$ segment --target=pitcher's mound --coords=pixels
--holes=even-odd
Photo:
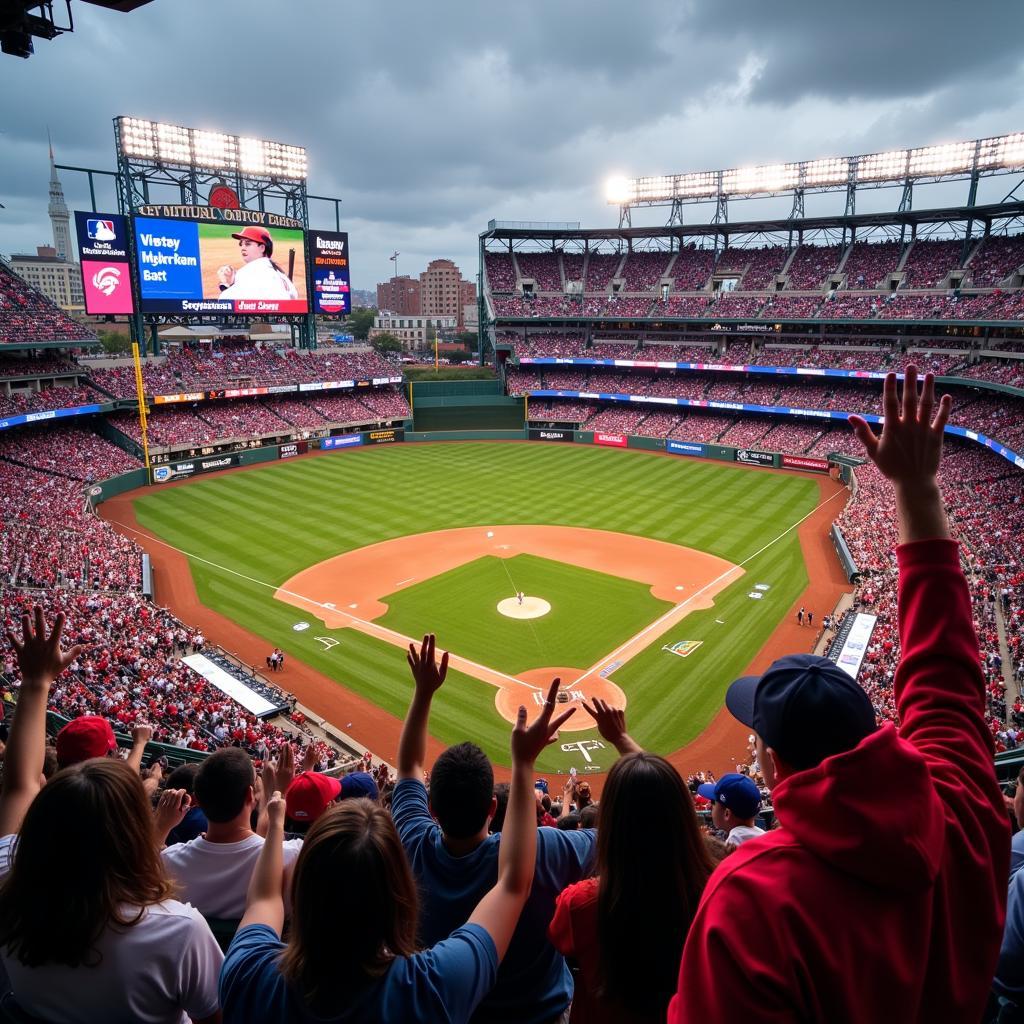
[[[521,604],[515,597],[502,600],[497,606],[497,610],[504,616],[519,619],[532,619],[541,617],[551,610],[551,604],[542,598],[525,596]]]

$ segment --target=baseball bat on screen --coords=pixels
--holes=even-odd
[[[288,268],[288,277],[291,281],[293,279],[295,260],[296,252],[294,248],[289,249]]]

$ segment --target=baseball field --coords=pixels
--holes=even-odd
[[[721,709],[724,688],[763,651],[809,585],[797,525],[821,503],[827,480],[642,452],[557,444],[491,444],[466,442],[351,449],[135,493],[132,509],[138,525],[160,540],[143,542],[149,550],[185,553],[200,604],[246,630],[260,646],[240,653],[257,663],[275,645],[289,656],[279,682],[351,735],[372,745],[356,703],[341,722],[289,671],[298,664],[401,719],[412,691],[404,650],[408,639],[432,630],[454,655],[448,681],[435,700],[430,731],[440,744],[473,738],[499,764],[508,764],[509,719],[520,702],[535,708],[542,684],[557,673],[570,704],[595,695],[626,703],[630,732],[647,748],[669,754],[701,735]],[[589,717],[579,709],[558,743],[547,750],[537,767],[544,772],[607,770],[614,755],[600,747]],[[157,558],[157,599],[169,600],[166,560]]]

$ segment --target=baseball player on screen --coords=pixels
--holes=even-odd
[[[238,240],[242,264],[237,270],[229,265],[222,266],[218,270],[220,297],[231,299],[248,299],[293,300],[299,297],[295,286],[288,276],[271,258],[273,251],[273,240],[268,230],[258,226],[248,226],[238,233],[233,233],[231,237]]]

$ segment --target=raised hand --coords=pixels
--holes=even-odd
[[[917,368],[911,364],[906,368],[902,404],[898,398],[895,374],[887,374],[883,391],[884,426],[880,439],[875,436],[861,416],[850,416],[849,421],[868,455],[880,470],[893,484],[898,514],[900,540],[904,543],[927,539],[949,538],[949,529],[937,481],[937,473],[942,451],[943,433],[951,408],[951,396],[943,396],[936,409],[933,374],[926,374],[921,395],[917,394]]]
[[[153,729],[151,725],[144,723],[136,723],[132,729],[131,734],[133,745],[137,744],[144,745],[151,741],[153,734]]]
[[[891,372],[885,379],[883,391],[883,405],[884,423],[881,437],[876,437],[862,416],[850,416],[849,421],[867,454],[886,477],[895,483],[913,486],[932,482],[936,476],[941,456],[944,429],[949,417],[952,401],[949,395],[942,396],[936,409],[934,375],[926,373],[920,397],[917,388],[917,367],[912,364],[906,367],[902,400],[898,397],[896,374]]]
[[[449,659],[449,652],[443,652],[440,663],[436,663],[436,637],[432,633],[424,636],[422,644],[418,652],[414,643],[410,643],[407,658],[416,686],[417,692],[425,696],[432,696],[442,685],[446,677]]]
[[[583,701],[583,709],[594,719],[601,737],[613,745],[620,754],[637,752],[642,749],[629,735],[626,730],[625,710],[613,707],[603,700],[595,697],[593,701],[593,708]]]
[[[545,747],[557,740],[559,727],[575,713],[575,707],[569,709],[552,720],[552,716],[561,679],[555,678],[550,685],[544,706],[540,714],[532,724],[526,725],[527,714],[525,706],[520,706],[511,740],[512,757],[515,763],[532,766]]]
[[[53,628],[48,638],[43,608],[36,604],[31,618],[27,612],[22,615],[22,642],[18,642],[13,632],[6,631],[7,639],[15,651],[22,676],[22,687],[47,687],[86,649],[85,645],[76,645],[66,651],[61,650],[60,642],[65,620],[64,613],[60,612],[55,616]]]
[[[267,805],[267,811],[270,828],[276,828],[283,831],[286,811],[286,805],[283,797],[281,791],[275,791],[271,796]]]
[[[163,792],[158,802],[155,812],[154,825],[157,837],[161,844],[166,840],[167,834],[181,823],[190,808],[191,801],[187,792],[182,789],[170,789]]]

